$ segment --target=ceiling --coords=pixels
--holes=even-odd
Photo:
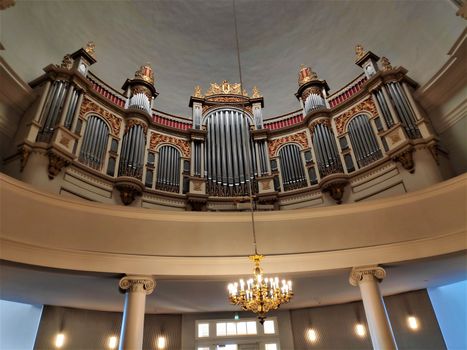
[[[117,90],[139,65],[149,62],[154,66],[159,94],[155,105],[158,110],[189,117],[188,101],[194,86],[200,84],[205,92],[209,82],[239,81],[234,30],[232,0],[150,1],[18,1],[14,7],[0,13],[0,41],[6,50],[1,53],[23,79],[29,81],[41,74],[41,69],[51,63],[60,63],[64,54],[73,52],[90,40],[95,41],[98,61],[91,70]],[[451,46],[465,27],[464,19],[455,16],[456,9],[449,0],[421,1],[314,1],[236,0],[240,48],[244,85],[249,91],[256,84],[265,97],[265,117],[287,113],[300,107],[293,94],[297,88],[297,73],[301,63],[309,65],[336,90],[360,74],[360,68],[354,64],[354,47],[357,42],[379,55],[386,55],[393,64],[405,66],[413,78],[423,84],[441,67]]]
[[[0,261],[0,272],[2,285],[0,299],[26,303],[64,306],[87,309],[110,311],[122,311],[124,298],[117,288],[120,275],[58,270]],[[227,298],[227,284],[238,279],[238,276],[184,279],[158,278],[155,291],[147,299],[146,312],[151,313],[174,313],[236,311],[237,307],[229,305]],[[464,252],[427,259],[384,265],[387,275],[381,286],[384,295],[388,295],[458,282],[467,279],[466,263],[467,253]],[[293,279],[295,296],[292,302],[283,306],[285,308],[300,308],[341,303],[360,299],[359,289],[351,286],[348,281],[349,269],[337,270],[283,276]]]

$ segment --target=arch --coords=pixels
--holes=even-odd
[[[354,114],[346,120],[344,125],[343,132],[343,133],[348,132],[348,127],[351,122],[357,117],[361,115],[363,115],[367,117],[368,119],[369,120],[375,116],[371,113],[372,112],[365,110],[363,110]]]
[[[368,116],[362,113],[357,115],[349,121],[347,128],[354,155],[360,168],[365,166],[381,158],[382,158],[382,153],[376,138],[376,136],[372,127]]]
[[[176,147],[172,145],[166,143],[158,147],[159,156],[157,162],[156,189],[162,190],[162,191],[178,193],[180,189],[180,175],[181,173],[180,168],[181,158],[182,152]]]
[[[277,148],[274,156],[279,156],[279,154],[282,148],[284,148],[286,146],[293,144],[298,146],[300,150],[302,150],[304,149],[303,145],[299,143],[300,142],[293,140],[295,141],[291,141],[285,142],[282,144]]]
[[[94,116],[100,118],[107,126],[110,132],[111,129],[112,131],[112,126],[106,118],[101,114],[95,111],[89,111],[82,116],[83,120],[87,121],[88,120],[90,116]],[[86,126],[87,128],[87,125]]]
[[[300,146],[295,143],[291,142],[280,147],[278,154],[280,162],[280,170],[282,175],[282,179],[283,187],[285,191],[306,187],[307,183],[304,166],[300,150]]]
[[[249,125],[254,125],[254,119],[253,114],[243,109],[237,107],[225,106],[218,106],[220,107],[215,107],[206,111],[206,113],[203,113],[201,117],[201,125],[205,125],[206,121],[207,118],[212,114],[219,111],[224,110],[233,110],[241,113],[246,116],[249,121]]]
[[[103,165],[105,157],[105,153],[107,149],[109,136],[110,132],[110,128],[103,118],[98,115],[92,115],[88,116],[87,122],[79,154],[79,161],[84,164],[97,170],[101,169]]]

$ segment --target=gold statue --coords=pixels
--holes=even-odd
[[[252,98],[257,98],[262,97],[258,88],[256,87],[258,86],[254,86],[252,90]]]
[[[210,86],[205,95],[207,96],[223,94],[241,95],[243,93],[244,96],[248,96],[245,90],[241,91],[241,88],[239,83],[230,83],[226,80],[223,80],[221,84],[220,85],[216,83],[210,83]]]
[[[393,69],[393,68],[388,58],[384,57],[381,58],[381,62],[383,69],[383,71],[388,71]]]
[[[365,54],[365,52],[363,46],[361,44],[357,44],[355,48],[356,57],[356,61],[357,61],[362,58]]]
[[[70,55],[68,54],[66,54],[63,58],[62,62],[60,66],[62,68],[69,69],[67,70],[71,69],[73,61]]]
[[[201,98],[203,97],[202,92],[200,85],[196,85],[194,89],[193,97]]]
[[[85,48],[85,50],[88,54],[94,58],[95,58],[95,48],[96,46],[94,42],[93,41],[89,41],[91,42],[88,42]]]

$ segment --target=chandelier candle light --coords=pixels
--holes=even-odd
[[[263,271],[260,266],[260,262],[263,256],[256,254],[249,258],[254,261],[254,277],[245,281],[241,278],[238,282],[228,284],[229,298],[232,304],[239,305],[243,310],[257,313],[261,324],[263,324],[266,317],[266,313],[279,308],[281,304],[289,302],[293,295],[292,286],[292,282],[283,280],[280,282],[279,277],[263,277]]]

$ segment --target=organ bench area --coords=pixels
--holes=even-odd
[[[264,100],[255,86],[250,96],[238,83],[211,83],[204,94],[198,85],[189,101],[192,112],[191,119],[175,116],[154,109],[154,102],[158,94],[154,85],[154,73],[149,65],[142,66],[131,79],[126,79],[121,91],[114,90],[89,71],[89,67],[96,62],[94,45],[90,43],[87,47],[65,56],[61,65],[50,65],[44,68],[45,74],[30,83],[38,97],[25,115],[10,156],[5,161],[4,171],[17,178],[53,193],[105,203],[174,210],[248,210],[248,194],[252,191],[257,210],[277,210],[339,204],[399,194],[419,189],[440,181],[446,176],[446,153],[439,150],[437,138],[424,114],[412,96],[417,84],[406,75],[407,69],[392,66],[387,58],[381,58],[357,45],[356,62],[363,70],[362,75],[331,95],[327,83],[308,67],[300,68],[296,96],[301,108],[285,115],[263,119]]]

